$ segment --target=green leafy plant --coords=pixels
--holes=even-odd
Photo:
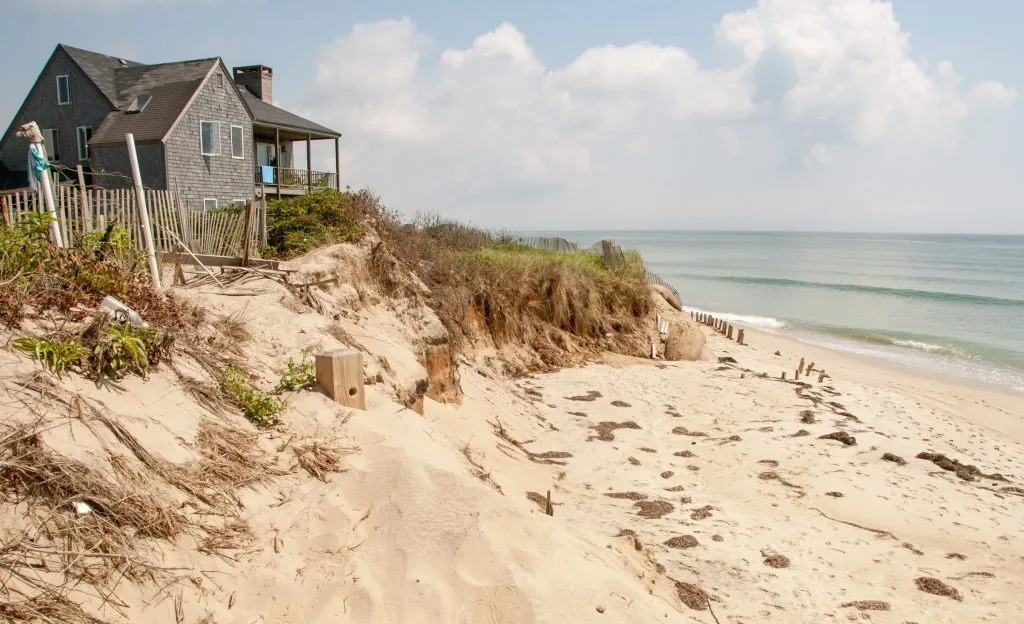
[[[279,414],[285,408],[285,403],[265,391],[254,386],[246,372],[238,366],[230,365],[222,373],[221,387],[236,405],[241,408],[245,417],[258,427],[264,427],[271,426],[279,422]]]
[[[41,363],[43,367],[50,371],[59,378],[70,369],[79,366],[86,352],[81,343],[76,340],[66,340],[62,341],[50,340],[34,337],[24,337],[14,340],[12,345],[15,350],[33,357]]]
[[[313,388],[317,382],[315,366],[315,361],[309,358],[309,354],[303,351],[303,358],[301,362],[297,363],[290,357],[287,363],[287,367],[277,387],[277,392],[291,392]]]
[[[143,377],[147,375],[150,362],[150,352],[163,342],[158,329],[150,327],[137,328],[127,324],[106,326],[100,334],[90,358],[90,367],[94,375],[98,377],[104,375],[112,379],[120,379],[132,372]]]

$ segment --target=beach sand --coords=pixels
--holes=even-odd
[[[367,410],[347,410],[316,391],[294,394],[281,428],[261,435],[262,448],[290,470],[266,484],[237,492],[239,509],[253,536],[243,547],[222,555],[201,552],[188,535],[160,548],[162,565],[192,570],[191,582],[174,584],[178,605],[156,586],[123,584],[116,589],[127,616],[104,604],[101,614],[111,621],[247,623],[459,623],[626,622],[813,623],[847,621],[940,623],[1024,621],[1024,429],[1020,397],[932,378],[748,328],[745,347],[702,328],[715,355],[736,363],[651,361],[608,355],[604,362],[516,379],[500,378],[482,357],[460,360],[461,405],[425,400],[422,416],[396,402],[397,391],[427,374],[420,363],[423,334],[436,330],[436,317],[382,300],[333,320],[288,303],[288,293],[269,281],[241,296],[197,295],[211,313],[243,317],[252,336],[246,360],[267,386],[299,349],[331,349],[348,342],[364,351]],[[115,393],[78,379],[63,382],[69,389],[98,401],[151,452],[171,462],[187,461],[204,411],[164,371],[147,381],[128,378]],[[293,445],[315,439],[346,447],[341,473],[316,480],[294,465]],[[100,461],[117,440],[94,440],[79,426],[47,432],[50,446]],[[5,352],[2,364],[7,375],[33,370],[30,360]],[[801,356],[831,376],[792,379]],[[334,301],[356,307],[357,292],[338,287]],[[947,469],[916,455],[939,452]],[[839,432],[852,436],[856,444],[820,437]],[[232,426],[249,426],[237,414]]]
[[[1016,621],[1024,618],[1024,601],[1015,591],[1024,577],[1024,490],[1020,487],[1024,469],[1024,411],[1019,397],[887,367],[878,362],[747,328],[746,347],[708,331],[710,345],[719,357],[733,357],[737,364],[628,362],[625,358],[610,358],[614,365],[589,366],[536,377],[519,384],[534,398],[530,410],[541,425],[510,435],[537,439],[528,449],[572,453],[566,465],[524,484],[511,469],[505,489],[552,490],[556,520],[609,536],[631,530],[672,578],[700,586],[713,597],[712,605],[720,622],[818,622],[868,619],[879,622],[947,622]],[[984,478],[961,468],[962,477],[916,455],[937,452],[996,478]],[[792,383],[801,356],[832,376],[819,383],[817,373]],[[932,585],[934,578],[957,591],[957,597],[943,597],[920,590]],[[466,395],[494,397],[497,390],[474,378]],[[854,445],[819,437],[843,431],[855,439]],[[764,555],[784,555],[789,567],[772,568]]]

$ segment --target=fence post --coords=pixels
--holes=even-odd
[[[243,253],[242,266],[247,267],[249,263],[251,232],[253,206],[251,201],[247,201],[245,209],[245,223],[243,239]]]
[[[93,224],[92,213],[85,182],[83,166],[80,163],[77,167],[77,175],[80,195],[79,199],[80,217],[84,223],[83,232],[93,232]]]
[[[137,205],[151,273],[154,288],[161,289],[159,265],[156,258],[152,232],[150,227],[145,194],[142,183],[133,134],[127,133],[126,138],[134,183]]]

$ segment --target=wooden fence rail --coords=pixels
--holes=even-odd
[[[146,190],[146,199],[151,223],[154,244],[158,252],[175,252],[181,250],[175,236],[187,245],[193,253],[217,255],[242,256],[244,247],[245,212],[213,212],[191,209],[171,190]],[[102,232],[112,223],[121,223],[128,231],[134,244],[140,248],[144,245],[133,189],[117,189],[81,188],[73,185],[54,186],[55,206],[59,227],[64,240],[71,244],[85,233]],[[5,225],[13,225],[23,220],[29,212],[45,212],[40,194],[28,189],[0,193],[0,214]],[[255,258],[266,242],[266,203],[262,198],[253,202],[250,250]]]

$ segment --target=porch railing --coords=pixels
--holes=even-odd
[[[302,169],[273,167],[269,166],[255,166],[255,181],[257,185],[272,186],[277,186],[280,181],[280,187],[290,189],[327,188],[337,188],[337,178],[334,172],[313,171]]]

